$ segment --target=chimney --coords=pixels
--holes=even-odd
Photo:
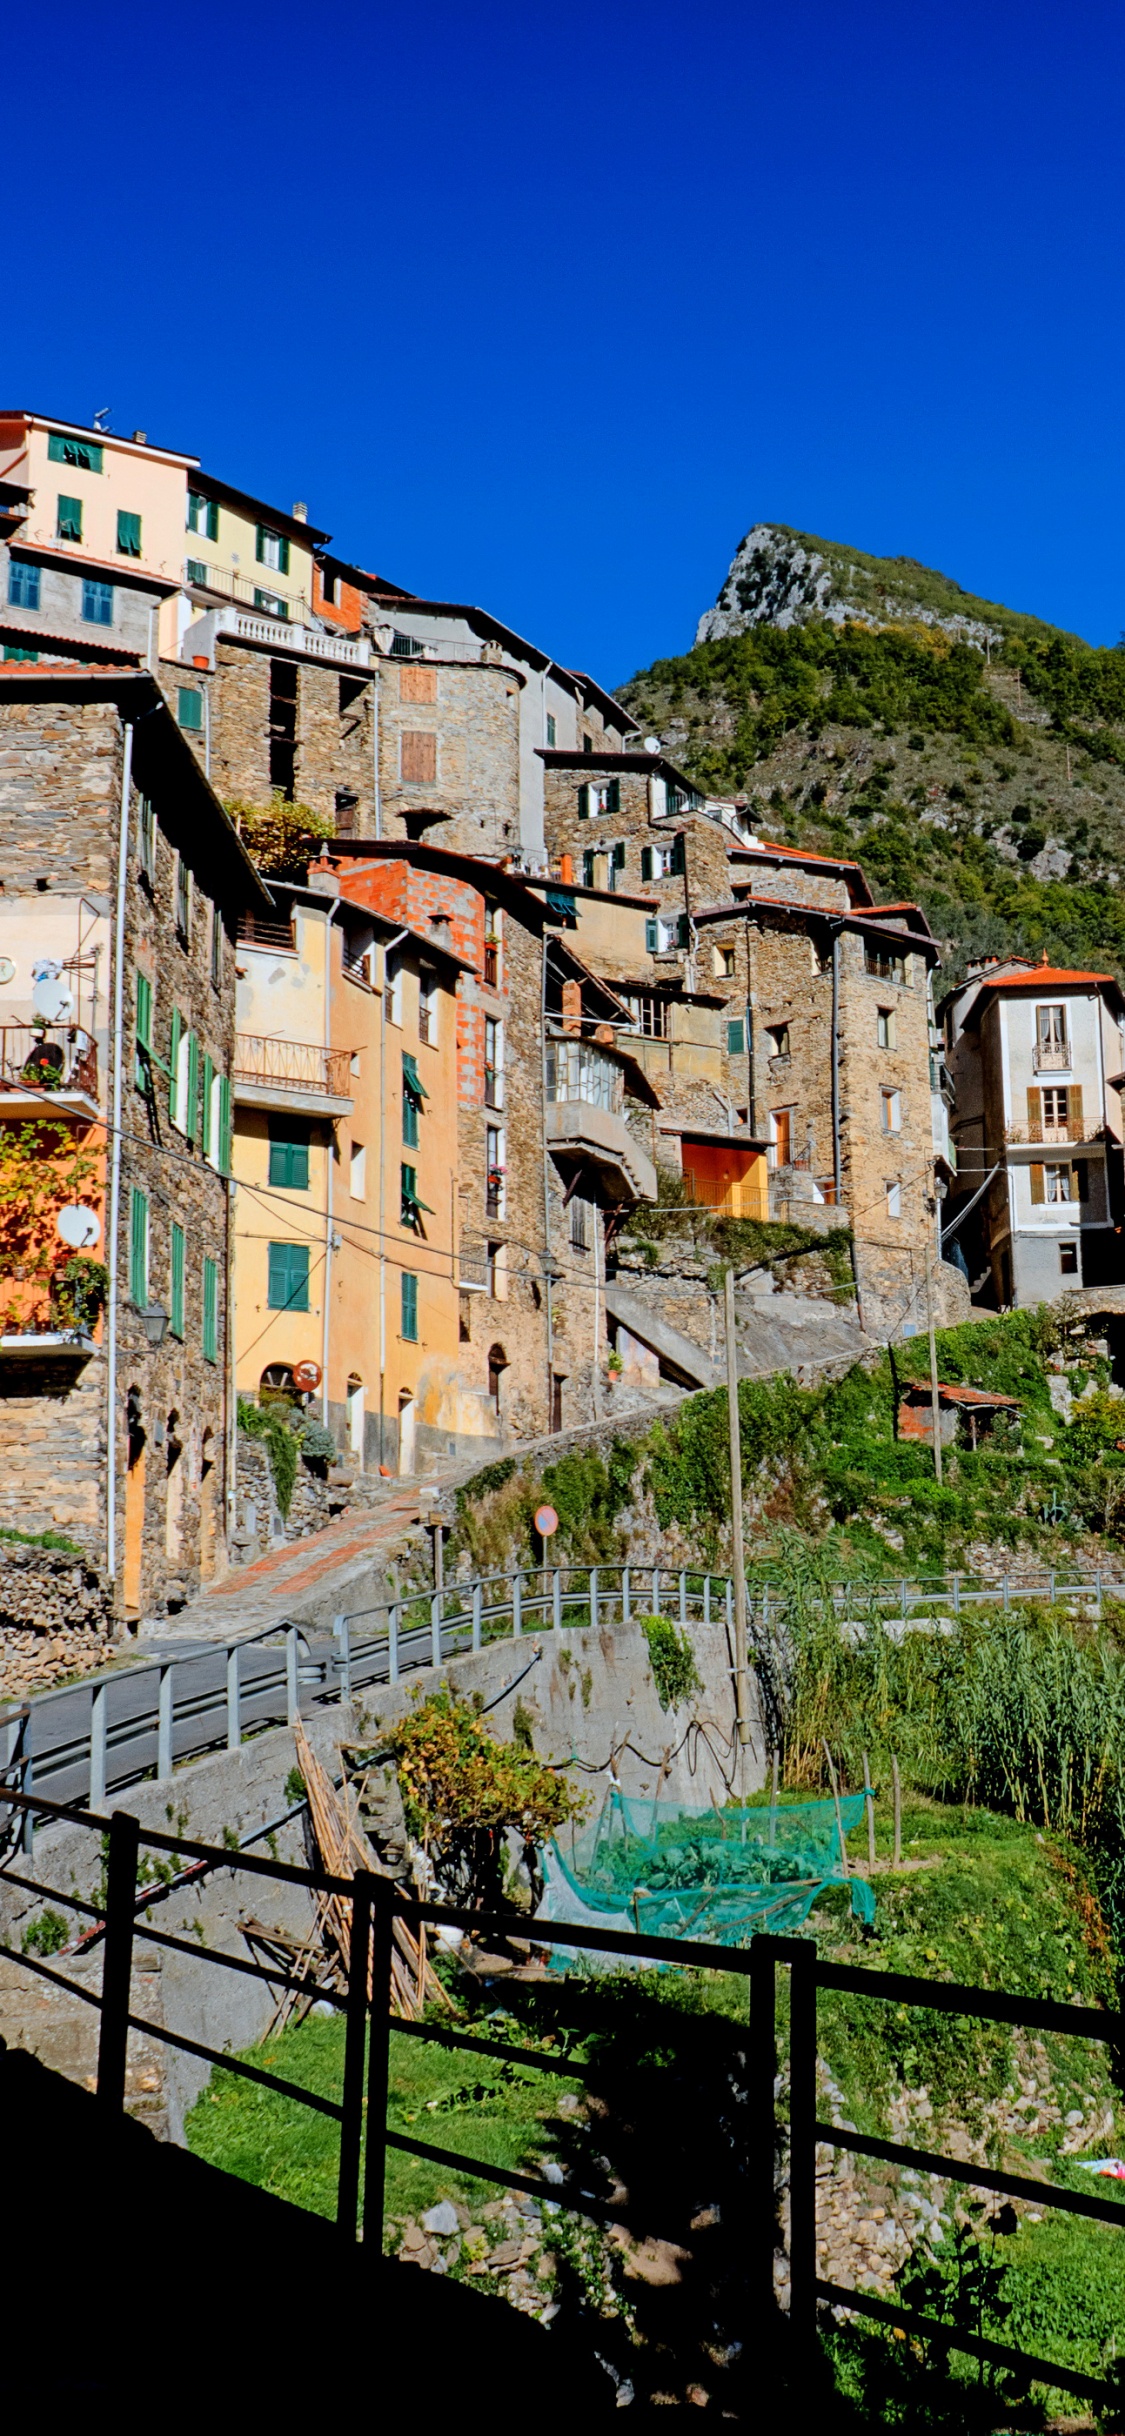
[[[574,878],[574,867],[573,858],[571,854],[565,852],[560,855],[560,879],[565,884],[573,884]]]
[[[147,442],[147,433],[143,430],[134,430],[132,437],[134,443],[138,445],[145,445]]]
[[[292,509],[293,518],[298,521],[307,522],[307,504],[303,502],[294,502]]]

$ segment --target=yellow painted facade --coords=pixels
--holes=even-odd
[[[338,899],[294,890],[291,931],[280,921],[268,937],[238,943],[239,993],[234,1092],[235,1253],[234,1286],[236,1384],[240,1394],[256,1395],[264,1383],[283,1385],[299,1363],[316,1363],[322,1376],[308,1407],[332,1429],[341,1457],[370,1471],[413,1471],[455,1439],[494,1434],[493,1407],[461,1379],[455,1215],[458,1206],[456,961],[408,932],[386,954],[382,941],[395,928]]]
[[[313,597],[313,541],[294,529],[294,519],[256,501],[232,501],[220,485],[210,486],[202,475],[198,485],[190,483],[184,504],[187,523],[180,550],[189,578],[198,587],[206,585],[245,608],[271,614],[268,603],[281,602],[283,615],[298,624],[309,615]]]

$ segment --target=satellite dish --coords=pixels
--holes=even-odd
[[[92,1208],[84,1205],[65,1205],[58,1213],[56,1219],[56,1231],[63,1243],[73,1250],[90,1249],[97,1241],[101,1231],[99,1216]]]
[[[650,754],[659,755],[662,749],[660,738],[648,735],[644,740],[644,750]]]
[[[72,1012],[74,1003],[73,993],[63,974],[63,966],[52,960],[44,960],[33,967],[32,1009],[34,1016],[48,1023],[59,1022]]]
[[[7,957],[0,957],[0,985],[9,983],[15,978],[16,967],[13,961]]]

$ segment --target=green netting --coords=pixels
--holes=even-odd
[[[874,1892],[866,1880],[844,1872],[835,1804],[829,1800],[798,1805],[717,1807],[631,1798],[612,1788],[595,1822],[549,1845],[543,1917],[602,1925],[617,1924],[638,1933],[744,1945],[758,1930],[786,1934],[803,1924],[817,1895],[828,1886],[848,1884],[854,1916],[871,1926],[875,1915]],[[840,1798],[840,1822],[846,1835],[862,1824],[863,1793]]]

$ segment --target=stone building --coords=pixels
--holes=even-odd
[[[64,1531],[114,1578],[117,1612],[130,1620],[178,1603],[224,1563],[230,1429],[229,1244],[230,1095],[235,1006],[235,931],[244,908],[265,916],[271,901],[175,726],[153,677],[139,670],[56,670],[7,663],[0,672],[0,1114],[6,1138],[38,1147],[51,1174],[30,1216],[28,1195],[3,1211],[6,1292],[0,1322],[0,1515],[18,1529]]]
[[[585,967],[557,928],[559,908],[522,875],[435,847],[335,841],[317,868],[337,874],[343,898],[378,910],[423,938],[444,940],[461,960],[458,1007],[460,1373],[465,1391],[488,1402],[498,1438],[528,1437],[598,1415],[608,1342],[604,1297],[607,1217],[624,1202],[656,1195],[648,1140],[657,1102],[638,1062],[617,1041],[628,1015],[610,989]]]
[[[1048,1303],[1078,1287],[1125,1283],[1122,1090],[1125,1085],[1125,999],[1114,977],[1012,958],[974,965],[941,1005],[955,1104],[956,1181],[945,1209],[947,1247],[963,1267],[975,1296],[995,1307]]]
[[[429,1452],[463,1452],[494,1431],[493,1408],[465,1381],[460,1353],[456,1233],[459,1212],[456,989],[463,962],[448,944],[343,895],[338,871],[314,870],[309,888],[276,886],[270,919],[246,918],[238,942],[238,1023],[234,1061],[235,1285],[236,1380],[240,1394],[298,1393],[332,1433],[341,1457],[359,1469],[412,1472]]]

